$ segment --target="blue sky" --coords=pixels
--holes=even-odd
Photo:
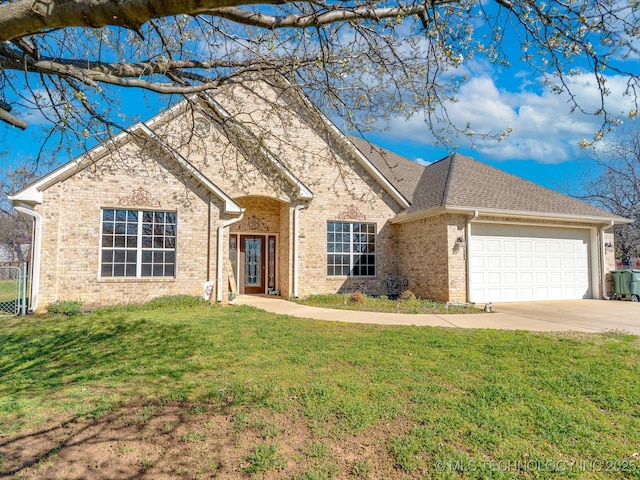
[[[458,73],[466,73],[470,79],[460,87],[457,102],[446,107],[450,118],[462,129],[468,122],[472,130],[498,132],[510,128],[514,131],[501,142],[476,138],[474,147],[466,138],[453,138],[451,145],[458,145],[457,151],[496,167],[550,188],[566,192],[569,184],[577,185],[590,153],[578,145],[582,139],[590,139],[601,126],[602,117],[570,112],[568,97],[554,94],[526,64],[518,63],[519,44],[511,42],[509,55],[513,65],[509,68],[493,65],[481,60],[464,61]],[[437,147],[422,118],[417,115],[409,119],[392,117],[388,130],[367,133],[367,138],[378,145],[413,160],[428,163],[444,157],[451,151],[446,147]],[[0,153],[7,151],[7,155],[0,156],[0,162],[6,165],[34,155],[40,145],[34,137],[40,134],[39,118],[26,118],[32,125],[26,132],[0,124]],[[610,76],[607,80],[611,92],[607,99],[609,112],[629,122],[628,113],[633,107],[630,97],[624,95],[626,80],[621,77]],[[566,79],[580,104],[590,111],[597,109],[599,102],[598,89],[592,76],[586,74]],[[145,119],[154,115],[159,107],[142,98],[140,90],[120,89],[125,113]],[[626,60],[639,69],[638,58]],[[338,118],[337,127],[344,128]]]
[[[466,138],[452,139],[452,145],[457,143],[459,152],[547,187],[566,192],[568,183],[577,183],[589,153],[578,145],[582,138],[590,139],[600,126],[601,118],[577,113],[571,113],[566,99],[553,94],[528,77],[522,70],[502,69],[471,65],[471,78],[460,90],[458,103],[449,106],[449,115],[462,126],[469,120],[472,127],[498,132],[513,127],[513,132],[502,141],[477,139],[474,148]],[[450,151],[445,147],[436,147],[423,120],[417,115],[410,119],[392,118],[387,131],[366,133],[368,140],[415,161],[433,162],[447,155]],[[0,151],[7,151],[8,155],[0,158],[3,164],[34,156],[40,143],[36,138],[42,131],[37,118],[32,118],[30,128],[25,132],[4,125],[0,125]],[[123,93],[129,114],[139,114],[142,120],[153,116],[159,107],[142,100],[140,91],[128,90]],[[629,98],[623,95],[623,79],[610,78],[612,92],[609,97],[611,110],[624,118],[631,107]],[[597,104],[597,91],[590,77],[586,76],[575,78],[575,87],[583,102],[589,106]],[[344,127],[337,118],[337,127]]]

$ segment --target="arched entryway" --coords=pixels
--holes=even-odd
[[[250,196],[233,199],[246,210],[242,220],[232,225],[229,234],[229,258],[238,293],[243,294],[265,294],[280,295],[282,289],[288,285],[287,274],[288,270],[289,204],[273,198],[257,196]]]

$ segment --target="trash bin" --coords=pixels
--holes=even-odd
[[[619,299],[624,298],[631,295],[630,286],[633,276],[632,271],[626,270],[613,270],[611,272],[613,280],[614,288],[614,294],[613,299]],[[640,270],[637,270],[638,274],[640,274]],[[640,278],[638,280],[640,283]]]
[[[636,302],[640,301],[640,270],[631,270],[631,281],[629,285],[630,292],[632,301]]]

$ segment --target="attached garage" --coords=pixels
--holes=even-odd
[[[563,228],[480,223],[472,223],[469,250],[469,289],[470,301],[478,303],[547,300],[558,300],[592,298],[593,293],[591,287],[591,228]]]

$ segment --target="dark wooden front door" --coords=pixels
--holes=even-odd
[[[265,293],[265,237],[257,235],[240,235],[240,258],[239,267],[240,293]]]

